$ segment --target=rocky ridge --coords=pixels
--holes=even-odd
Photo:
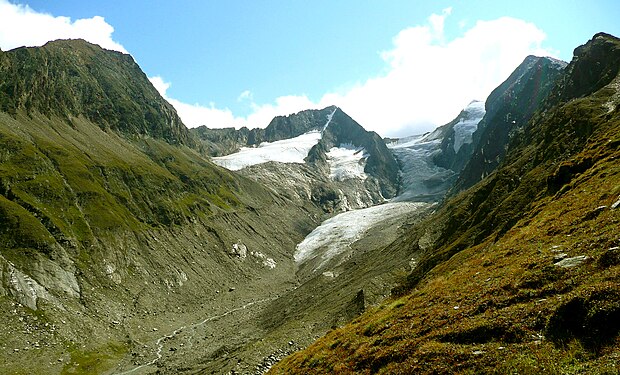
[[[524,127],[549,94],[566,66],[565,62],[546,57],[528,56],[507,79],[490,94],[485,103],[486,114],[473,134],[472,151],[471,160],[464,166],[454,187],[451,194],[471,186],[479,181],[496,169],[506,152],[505,148],[518,131]]]

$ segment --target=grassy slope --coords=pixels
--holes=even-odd
[[[75,373],[91,373],[84,366],[89,363],[97,374],[112,369],[131,350],[143,351],[145,363],[153,354],[141,344],[180,326],[202,320],[206,313],[215,315],[257,298],[271,297],[289,287],[294,280],[294,263],[291,256],[294,246],[317,224],[310,214],[314,208],[295,207],[258,184],[213,165],[190,148],[147,137],[131,142],[113,131],[104,131],[86,119],[74,118],[69,124],[62,119],[19,113],[14,117],[0,113],[0,188],[0,238],[2,242],[0,249],[0,313],[5,323],[0,332],[1,372],[23,371],[27,373],[59,372],[58,368],[47,368],[48,360]],[[11,269],[9,264],[31,277],[52,295],[51,299],[38,298],[37,312],[16,303],[9,286]],[[230,255],[232,244],[240,240],[251,250],[276,260],[277,267],[272,270],[250,255],[245,261]],[[60,270],[75,275],[80,289],[77,296],[68,294]],[[222,294],[231,286],[237,287],[234,295]],[[42,349],[25,351],[36,342],[42,345]],[[159,332],[145,331],[144,326],[160,328]],[[32,361],[33,356],[44,360]],[[206,350],[204,356],[214,355]]]
[[[21,49],[0,53],[0,245],[0,314],[4,323],[0,329],[0,373],[76,373],[100,373],[114,367],[128,354],[123,366],[130,367],[136,357],[145,362],[154,355],[152,341],[182,325],[204,319],[204,314],[220,314],[256,298],[269,297],[286,289],[294,280],[294,263],[290,257],[296,243],[317,224],[310,214],[317,208],[292,206],[286,199],[253,182],[216,166],[192,148],[193,142],[171,106],[163,101],[131,58],[78,41],[60,41],[39,49]],[[274,259],[278,266],[272,270],[253,255],[244,260],[230,254],[233,243],[241,240],[250,250]],[[23,303],[31,284],[45,288],[34,305]],[[15,285],[15,274],[31,278],[20,292]],[[218,293],[235,286],[235,294]],[[159,327],[159,331],[147,331],[146,327]],[[205,349],[203,356],[213,355]]]
[[[616,373],[619,350],[620,294],[617,287],[620,277],[619,237],[620,209],[609,207],[620,198],[620,110],[611,111],[608,102],[617,92],[618,78],[604,87],[598,86],[591,95],[568,101],[535,117],[529,128],[516,137],[506,160],[499,170],[471,189],[453,198],[428,223],[419,226],[393,246],[409,247],[420,263],[408,281],[414,289],[367,313],[347,326],[333,331],[306,350],[287,358],[274,369],[274,373],[563,373]],[[562,252],[569,257],[586,255],[586,262],[574,268],[560,268],[553,262]]]

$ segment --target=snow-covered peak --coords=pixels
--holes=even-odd
[[[485,103],[484,101],[476,100],[472,100],[464,109],[464,111],[468,113],[475,114],[480,114],[484,115],[485,111]]]
[[[472,136],[477,127],[479,122],[481,121],[485,114],[485,103],[481,101],[472,101],[463,111],[461,118],[453,127],[454,133],[454,150],[457,154],[463,144],[468,144],[472,142]]]
[[[248,166],[265,163],[271,161],[286,163],[303,163],[311,148],[318,143],[321,138],[321,131],[311,131],[297,137],[273,142],[264,142],[256,147],[242,147],[239,152],[221,157],[217,157],[212,159],[214,163],[230,170],[239,170]]]

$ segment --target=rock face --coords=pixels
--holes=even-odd
[[[471,160],[465,165],[452,192],[455,193],[471,186],[495,170],[502,159],[509,142],[519,129],[525,125],[547,97],[566,66],[566,63],[552,58],[528,56],[507,79],[490,94],[485,103],[486,112],[473,135]]]
[[[367,131],[339,108],[335,108],[331,115],[329,124],[325,128],[322,139],[309,153],[307,161],[312,164],[323,166],[328,159],[328,154],[334,147],[338,148],[345,144],[357,149],[363,149],[367,156],[365,161],[364,172],[370,176],[375,178],[379,185],[383,196],[389,198],[396,196],[398,183],[398,164],[381,137],[374,132]]]

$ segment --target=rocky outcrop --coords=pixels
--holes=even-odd
[[[380,193],[386,198],[391,198],[396,195],[398,187],[398,174],[399,168],[395,158],[386,146],[385,142],[377,133],[367,131],[359,124],[339,108],[334,108],[329,122],[324,129],[322,138],[316,146],[311,149],[306,160],[307,162],[320,168],[326,164],[328,157],[327,153],[333,148],[343,145],[350,145],[355,148],[363,149],[366,154],[364,172],[376,180],[380,188]],[[334,107],[328,107],[327,110]]]

